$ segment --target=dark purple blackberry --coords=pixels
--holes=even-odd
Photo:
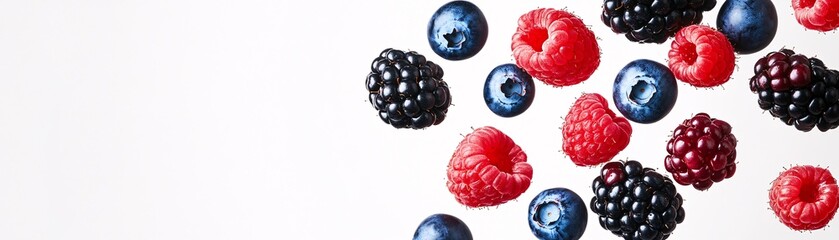
[[[716,0],[604,0],[601,17],[603,23],[616,33],[624,34],[629,41],[644,43],[663,43],[682,28],[691,25],[700,23],[703,18],[703,12],[712,10],[716,4]]]
[[[814,127],[823,132],[839,127],[839,71],[828,69],[821,60],[804,56],[788,49],[782,49],[776,52],[771,52],[757,61],[754,67],[755,76],[750,79],[750,88],[752,92],[758,94],[758,104],[761,109],[769,111],[771,115],[803,132],[810,132]]]
[[[683,199],[670,179],[649,168],[645,168],[637,161],[616,162],[606,163],[601,170],[601,175],[594,179],[592,189],[595,194],[590,203],[590,209],[598,216],[601,227],[625,239],[667,239],[672,233],[678,224],[683,223],[685,216],[685,212],[682,206]]]
[[[440,124],[445,118],[448,108],[451,104],[451,95],[447,84],[442,78],[444,74],[442,67],[428,60],[422,55],[413,51],[405,52],[397,49],[387,48],[379,56],[372,61],[371,71],[366,78],[366,88],[369,92],[369,101],[378,112],[380,119],[396,128],[405,128],[422,129],[434,125]]]

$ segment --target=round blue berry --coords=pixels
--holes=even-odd
[[[716,23],[717,27],[729,40],[737,53],[744,54],[749,54],[757,52],[768,46],[772,42],[777,31],[778,23],[777,12],[775,7],[771,0],[727,0],[721,7]]]
[[[671,111],[675,104],[678,94],[677,84],[674,76],[669,68],[655,61],[644,59],[639,59],[631,62],[624,67],[616,77],[613,87],[613,99],[619,112],[625,117],[630,120],[639,123],[653,123],[662,119]]]
[[[486,42],[488,37],[488,23],[482,11],[473,3],[466,1],[452,1],[440,7],[433,15],[428,23],[427,30],[427,39],[433,51],[442,58],[449,60],[462,60],[470,58],[476,55],[482,49]]]
[[[534,100],[535,92],[535,86],[532,77],[524,70],[513,64],[502,64],[493,69],[488,76],[485,82],[484,89],[484,99],[487,106],[492,112],[501,117],[513,117],[519,115],[528,109]]]
[[[433,214],[422,221],[416,230],[412,239],[415,240],[472,240],[473,238],[470,230],[464,222],[458,218],[447,214]]]
[[[528,222],[532,232],[538,239],[545,240],[577,240],[581,238],[587,226],[587,210],[586,205],[580,196],[571,190],[566,188],[553,188],[542,191],[530,202],[528,213]]]

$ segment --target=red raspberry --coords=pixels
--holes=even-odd
[[[609,161],[619,152],[626,148],[629,143],[632,129],[626,118],[616,116],[614,112],[608,108],[608,103],[601,95],[594,93],[584,94],[576,100],[565,119],[562,129],[563,139],[563,150],[577,166],[594,166]]]
[[[827,169],[813,166],[796,166],[781,173],[778,178],[773,181],[769,194],[771,208],[783,224],[797,231],[810,230],[816,230],[825,227],[834,216],[838,207],[839,189],[834,178]]]
[[[732,177],[736,170],[736,149],[737,140],[731,132],[731,127],[727,122],[710,117],[705,113],[699,113],[689,119],[684,120],[681,125],[675,128],[672,138],[667,143],[667,155],[664,160],[665,169],[672,174],[674,181],[682,185],[691,185],[698,190],[707,190],[716,182]]]
[[[527,162],[527,156],[522,150],[511,138],[495,128],[489,126],[476,129],[462,140],[457,147],[449,163],[447,173],[448,178],[447,186],[458,202],[469,207],[481,207],[498,205],[517,198],[529,187],[532,176],[532,168]]]
[[[587,28],[581,19],[566,11],[549,8],[541,8],[528,12],[520,17],[517,30],[512,39],[512,50],[518,66],[522,67],[532,76],[546,83],[557,87],[577,84],[589,78],[600,64],[600,51],[593,32]]]
[[[830,31],[839,28],[839,1],[835,0],[792,0],[792,4],[797,21],[806,28],[823,32]]]
[[[709,27],[700,25],[692,25],[681,29],[676,35],[670,49],[668,63],[676,78],[693,86],[700,87],[711,87],[718,86],[728,81],[734,70],[735,66],[735,56],[733,47],[724,34]]]

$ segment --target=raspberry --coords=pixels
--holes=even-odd
[[[839,28],[839,1],[833,0],[792,0],[792,6],[794,10],[797,21],[806,28],[823,32],[830,31]]]
[[[672,138],[667,143],[667,155],[664,160],[665,169],[672,174],[673,180],[682,185],[691,185],[698,190],[707,190],[715,183],[723,180],[732,177],[736,170],[735,160],[737,140],[731,132],[732,127],[727,122],[710,117],[705,113],[698,113],[690,119],[685,120],[674,130]]]
[[[788,49],[783,49],[776,52],[771,52],[756,62],[754,68],[755,75],[750,80],[750,88],[752,92],[758,94],[758,104],[761,109],[769,111],[771,115],[778,118],[787,125],[793,125],[799,131],[808,132],[816,128],[823,132],[839,127],[839,71],[828,69],[820,59],[807,57]]]
[[[834,178],[827,169],[813,166],[796,166],[781,173],[773,182],[769,194],[771,208],[782,223],[791,228],[798,231],[809,230],[816,230],[825,227],[834,216],[838,207],[839,189]]]
[[[725,35],[709,27],[700,25],[691,25],[682,29],[676,34],[669,53],[669,66],[672,70],[676,78],[696,87],[709,87],[718,86],[728,81],[734,70],[735,64],[734,48],[728,40]]]
[[[616,116],[614,112],[609,109],[605,98],[597,93],[584,94],[576,100],[565,119],[562,129],[563,139],[563,150],[577,166],[593,166],[609,161],[619,152],[626,148],[629,143],[632,130],[630,125],[626,118]]]
[[[595,195],[590,202],[590,209],[599,216],[599,222],[601,227],[625,239],[666,239],[672,234],[678,224],[682,223],[685,218],[685,211],[683,207],[683,199],[670,179],[663,176],[652,169],[643,167],[638,161],[628,161],[624,162],[610,162],[604,165],[601,171],[601,175],[595,178],[592,183],[592,189]]]
[[[449,163],[447,173],[448,178],[447,186],[458,202],[469,207],[476,207],[495,206],[517,198],[529,187],[532,176],[532,168],[527,162],[527,156],[522,150],[511,138],[495,128],[489,126],[476,129],[462,140],[457,147]]]
[[[372,61],[371,72],[367,74],[366,85],[369,95],[369,101],[378,112],[380,119],[396,128],[407,128],[420,129],[439,124],[444,120],[451,102],[451,96],[447,83],[442,79],[444,72],[440,66],[431,61],[427,61],[423,55],[413,51],[406,52],[396,49],[388,48],[381,52],[379,56]]]
[[[518,66],[524,69],[534,77],[549,85],[557,87],[575,85],[589,78],[600,64],[600,50],[593,33],[583,22],[580,18],[566,11],[549,8],[541,8],[526,13],[519,18],[517,30],[512,39],[512,51]]]
[[[683,27],[700,23],[703,18],[703,12],[712,10],[716,4],[717,0],[603,0],[601,21],[615,33],[625,34],[626,38],[632,42],[649,43],[663,43]]]

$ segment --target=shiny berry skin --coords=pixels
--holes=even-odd
[[[558,187],[544,190],[534,197],[529,205],[528,212],[528,223],[533,234],[540,240],[576,240],[580,239],[586,230],[588,214],[586,204],[580,196],[570,189]]]
[[[616,161],[605,164],[601,170],[601,176],[596,177],[591,185],[595,195],[589,203],[590,210],[595,213],[602,228],[611,232],[615,235],[627,239],[666,239],[672,234],[678,224],[682,223],[685,218],[685,211],[682,204],[683,200],[673,182],[652,169],[645,168],[637,161],[631,160],[626,162]],[[621,179],[610,184],[604,181],[604,175],[624,177],[611,179]],[[622,171],[622,173],[613,173],[616,171]]]
[[[468,1],[457,0],[445,4],[438,9],[432,16],[428,23],[427,30],[427,38],[432,50],[439,56],[448,60],[462,60],[470,58],[474,56],[480,52],[486,43],[488,36],[488,23],[482,11],[474,4]]]
[[[672,174],[674,181],[682,185],[691,185],[696,189],[702,191],[709,189],[715,183],[720,182],[733,176],[736,170],[736,149],[737,141],[732,132],[732,127],[726,122],[718,119],[712,118],[706,113],[699,113],[691,118],[683,121],[673,132],[672,138],[668,142],[666,148],[668,154],[664,160],[665,169]]]
[[[770,207],[781,222],[792,229],[800,231],[821,229],[831,221],[839,207],[839,190],[835,179],[827,168],[806,165],[804,166],[795,166],[781,173],[773,182],[769,191]]]
[[[779,51],[771,52],[756,62],[754,66],[754,75],[749,82],[750,90],[758,95],[758,106],[786,124],[793,126],[799,131],[808,132],[814,129],[824,132],[839,127],[839,71],[828,68],[820,59],[806,56],[788,49],[782,49]]]
[[[751,54],[760,51],[769,45],[777,34],[778,22],[777,12],[775,6],[771,0],[726,0],[721,7],[716,20],[716,26],[728,39],[731,43],[735,51],[740,54]]]
[[[382,51],[373,61],[371,65],[371,71],[366,78],[365,85],[368,92],[368,100],[377,111],[380,119],[387,124],[399,129],[404,128],[421,129],[440,124],[445,119],[448,108],[451,104],[451,94],[447,84],[443,79],[443,72],[440,66],[431,61],[427,61],[423,55],[413,51],[405,52],[397,49],[389,48]]]
[[[412,239],[415,240],[472,240],[473,238],[471,231],[465,223],[460,219],[451,215],[439,213],[437,214],[433,214],[422,221],[417,228]]]
[[[530,187],[533,169],[527,162],[527,155],[510,137],[494,127],[487,126],[475,129],[472,133],[466,135],[456,148],[447,167],[447,188],[454,196],[457,201],[465,206],[474,208],[496,206],[517,198]]]
[[[535,95],[535,86],[532,77],[522,69],[513,64],[502,64],[492,70],[485,81],[483,94],[486,105],[495,114],[502,117],[514,117],[519,115],[527,110],[533,102]]]
[[[601,173],[601,177],[604,183],[607,187],[615,186],[614,185],[625,180],[627,176],[626,172],[623,168],[623,164],[620,162],[609,162],[602,167]]]
[[[617,74],[613,87],[613,99],[617,108],[622,115],[628,119],[634,122],[647,124],[656,122],[664,118],[672,109],[676,102],[678,94],[678,89],[674,75],[668,67],[660,63],[651,60],[643,59],[639,59],[629,63]]]

